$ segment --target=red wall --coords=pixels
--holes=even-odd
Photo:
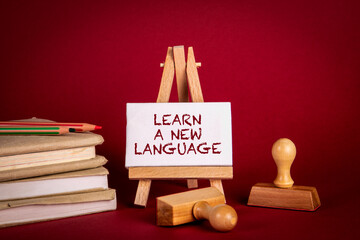
[[[293,140],[297,148],[297,156],[292,168],[292,174],[295,184],[316,186],[324,205],[339,204],[333,198],[347,195],[358,181],[359,163],[359,139],[360,41],[359,26],[360,18],[358,1],[184,1],[0,1],[0,82],[0,120],[38,117],[61,121],[95,123],[104,127],[99,133],[104,136],[105,142],[97,151],[109,159],[110,185],[127,193],[119,197],[120,203],[131,205],[136,189],[136,182],[127,180],[127,171],[124,167],[126,121],[125,108],[127,102],[154,102],[157,96],[162,70],[158,64],[164,61],[168,46],[182,45],[194,47],[196,60],[202,63],[199,74],[205,101],[229,101],[232,105],[234,168],[234,180],[224,182],[225,191],[233,202],[245,201],[251,186],[257,182],[273,182],[277,170],[271,156],[271,147],[274,141],[283,136]],[[359,191],[352,192],[348,199],[359,199]],[[176,102],[177,96],[174,90],[171,100]],[[152,190],[158,191],[155,183]]]

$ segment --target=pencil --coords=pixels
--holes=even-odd
[[[58,127],[34,127],[22,126],[11,126],[6,127],[4,126],[0,126],[0,135],[60,135],[65,133],[74,132],[75,132],[75,129],[67,127],[58,126]]]
[[[100,129],[103,127],[95,125],[86,123],[71,123],[51,122],[31,122],[11,121],[0,121],[0,126],[14,126],[18,125],[27,126],[61,126],[69,128],[73,128],[77,132],[91,131]]]

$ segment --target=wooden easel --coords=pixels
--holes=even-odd
[[[129,179],[139,180],[137,191],[134,203],[135,205],[146,206],[150,190],[152,180],[157,179],[187,179],[188,188],[197,188],[198,184],[197,179],[210,179],[210,185],[216,187],[223,193],[224,193],[221,179],[233,179],[233,168],[226,166],[213,166],[215,167],[200,166],[190,167],[129,167]],[[189,102],[187,81],[188,79],[191,98],[193,102],[204,102],[198,74],[197,69],[198,64],[195,61],[194,52],[192,47],[188,47],[188,53],[187,62],[185,62],[185,55],[184,46],[177,46],[173,47],[168,47],[166,58],[163,67],[164,67],[159,91],[157,99],[157,103],[164,103],[169,102],[174,76],[174,71],[175,69],[179,102]]]

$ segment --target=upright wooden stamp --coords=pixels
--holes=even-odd
[[[135,180],[139,180],[138,186],[134,203],[135,205],[146,206],[152,180],[157,179],[187,179],[188,188],[197,188],[197,179],[210,179],[210,185],[216,187],[223,193],[223,189],[221,179],[232,179],[233,175],[233,170],[232,166],[144,166],[128,167],[129,171],[129,179]],[[187,62],[185,62],[185,55],[184,46],[177,46],[173,47],[168,47],[165,63],[160,65],[164,67],[160,87],[156,103],[166,103],[169,101],[174,75],[176,72],[177,87],[179,102],[189,102],[188,90],[190,91],[192,102],[204,102],[200,83],[197,68],[200,64],[195,62],[194,52],[192,47],[188,48]]]
[[[277,176],[273,184],[269,183],[257,183],[252,187],[248,201],[248,205],[252,206],[256,206],[288,209],[310,211],[315,211],[321,205],[319,196],[315,187],[303,186],[295,186],[290,174],[290,168],[296,156],[296,148],[294,144],[290,139],[282,138],[275,142],[272,148],[272,155],[277,166],[278,172]]]

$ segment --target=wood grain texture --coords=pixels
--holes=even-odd
[[[189,86],[191,97],[193,102],[204,102],[203,96],[202,92],[199,78],[195,60],[194,52],[192,47],[188,47],[188,53],[186,71],[189,84]]]
[[[201,87],[196,63],[194,54],[193,47],[189,47],[188,50],[187,63],[186,68],[186,72],[189,84],[189,86],[192,102],[204,102],[204,100]],[[218,188],[223,194],[223,189],[222,185],[221,180],[218,180],[214,186]],[[212,181],[211,180],[210,183],[212,187],[213,185]]]
[[[315,211],[321,205],[319,196],[315,187],[303,186],[294,186],[290,188],[277,188],[274,184],[268,183],[257,183],[252,187],[248,201],[248,205],[252,206],[256,206],[276,208],[280,208],[298,210],[311,211]]]
[[[187,185],[189,189],[194,188],[198,188],[198,181],[195,179],[187,179]]]
[[[198,68],[202,66],[201,62],[196,62],[196,67]],[[164,63],[160,63],[160,67],[164,67]]]
[[[177,89],[179,102],[187,102],[189,101],[188,94],[188,87],[186,73],[186,68],[185,55],[184,46],[174,46],[173,49],[175,68],[177,87]]]
[[[168,47],[167,53],[166,57],[163,71],[161,81],[160,88],[158,93],[157,102],[158,103],[168,102],[170,97],[171,90],[173,82],[174,74],[174,66],[173,51],[172,47]]]
[[[296,148],[294,143],[289,139],[285,138],[281,138],[276,141],[273,145],[272,150],[272,155],[275,162],[277,166],[278,173],[276,179],[275,178],[274,183],[277,187],[284,188],[289,188],[293,186],[294,182],[292,178],[291,179],[290,169],[296,155]]]
[[[164,196],[157,198],[157,225],[162,226],[173,226],[186,223],[191,222],[196,220],[193,215],[193,208],[195,204],[200,201],[206,201],[210,206],[214,206],[225,203],[225,198],[223,194],[217,189],[213,187],[206,188],[200,189]]]
[[[204,219],[209,220],[210,224],[214,229],[218,231],[225,232],[232,230],[236,226],[238,218],[236,211],[231,206],[224,204],[217,205],[213,207],[209,205],[206,201],[199,201],[194,205],[193,210],[193,214],[195,218],[199,220]]]
[[[175,66],[175,70],[177,86],[178,98],[179,102],[188,102],[189,100],[188,91],[188,87],[186,74],[186,70],[185,53],[184,46],[174,46],[173,49],[174,58]],[[189,179],[188,178],[187,183],[188,188],[196,188],[198,187],[198,183],[196,179]]]
[[[129,170],[129,179],[137,180],[138,179],[213,179],[212,181],[217,188],[219,188],[218,182],[214,179],[233,179],[233,167],[130,167]]]
[[[172,47],[168,47],[162,76],[159,90],[157,99],[157,103],[161,103],[168,102],[170,97],[172,85],[173,84],[174,72],[174,68],[173,49]],[[151,185],[151,180],[147,179],[139,178],[140,180],[139,181],[135,199],[134,204],[137,205],[146,207]]]
[[[212,187],[216,187],[218,190],[224,194],[223,186],[222,185],[222,181],[219,179],[210,179],[210,184]]]
[[[140,180],[139,181],[138,186],[135,199],[134,204],[140,206],[146,206],[150,190],[151,184],[151,180],[147,179],[142,179]]]

